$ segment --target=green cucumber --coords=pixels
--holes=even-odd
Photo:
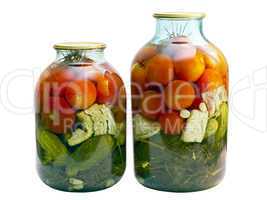
[[[228,120],[228,105],[226,103],[222,103],[220,106],[220,114],[217,120],[218,120],[219,126],[219,127],[216,134],[216,140],[219,141],[225,136],[227,132]]]
[[[68,151],[67,149],[57,136],[54,134],[41,128],[40,127],[37,131],[37,141],[38,143],[44,151],[44,154],[46,158],[48,158],[52,161],[54,165],[61,166],[65,164],[66,159],[68,155]]]
[[[122,123],[116,123],[118,135],[117,133],[118,136],[117,137],[117,144],[120,145],[124,145],[126,141],[126,127],[125,122],[120,122]]]
[[[71,156],[72,159],[67,167],[66,172],[69,177],[71,177],[76,176],[78,172],[88,170],[93,166],[104,159],[105,158],[110,154],[111,154],[115,145],[115,141],[111,135],[104,135],[100,136],[96,136],[89,139],[83,143],[77,149]]]
[[[206,130],[205,138],[207,138],[213,135],[217,132],[219,125],[218,121],[214,118],[212,118],[208,120],[208,122]]]

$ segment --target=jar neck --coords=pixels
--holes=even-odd
[[[180,36],[185,36],[192,39],[203,38],[202,24],[203,20],[201,19],[173,19],[167,18],[169,19],[163,18],[159,18],[157,19],[156,28],[156,32],[154,40],[156,38],[160,40]]]
[[[56,50],[56,60],[57,62],[72,63],[81,63],[90,61],[95,62],[97,63],[102,62],[105,60],[104,55],[104,49],[94,49],[92,50]]]

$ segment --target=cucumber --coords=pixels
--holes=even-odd
[[[126,127],[125,122],[120,122],[122,123],[116,123],[118,135],[117,133],[118,136],[117,137],[117,144],[120,145],[124,145],[126,141]]]
[[[40,127],[37,131],[37,141],[38,143],[44,151],[44,154],[46,158],[50,158],[48,159],[53,162],[54,165],[61,166],[65,164],[66,159],[68,155],[68,151],[67,148],[63,145],[59,138],[54,134],[41,128]]]
[[[227,132],[228,120],[228,105],[226,103],[222,103],[220,106],[220,114],[217,120],[218,120],[219,126],[219,127],[216,134],[216,140],[219,141],[225,136]]]
[[[42,164],[44,165],[48,165],[52,163],[53,161],[52,157],[46,152],[43,150],[38,141],[37,144],[37,149],[38,157]]]
[[[208,120],[208,122],[206,130],[205,138],[209,138],[208,137],[213,135],[217,132],[219,125],[218,121],[214,118],[212,118]]]
[[[112,153],[113,149],[115,146],[115,142],[112,136],[110,135],[104,135],[100,136],[96,136],[89,139],[83,143],[77,149],[71,156],[72,159],[66,169],[66,172],[69,177],[77,176],[78,172],[88,170],[102,160]]]

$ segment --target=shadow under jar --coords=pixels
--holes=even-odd
[[[202,20],[205,15],[201,13],[157,13],[153,15],[157,20],[156,33],[152,40],[145,45],[137,54],[133,62],[131,74],[131,87],[133,119],[135,171],[138,181],[146,187],[164,191],[185,192],[204,190],[217,185],[223,177],[225,170],[225,164],[227,137],[228,99],[228,68],[226,60],[221,51],[206,39],[202,31]]]
[[[38,82],[35,95],[36,113],[36,139],[38,156],[37,163],[39,175],[43,182],[52,187],[63,191],[86,192],[99,190],[110,187],[116,183],[122,177],[125,167],[125,143],[126,121],[125,108],[126,104],[125,93],[125,89],[122,80],[115,70],[104,60],[104,53],[105,45],[101,43],[62,43],[54,46],[57,52],[57,58],[41,75]]]

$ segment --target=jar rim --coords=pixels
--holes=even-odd
[[[205,17],[206,15],[205,13],[199,12],[158,12],[153,14],[153,17],[158,18],[169,18],[186,19],[201,19]]]
[[[62,43],[58,43],[54,45],[54,49],[59,50],[88,50],[101,49],[105,49],[106,47],[107,46],[103,43],[97,42],[64,42]]]

